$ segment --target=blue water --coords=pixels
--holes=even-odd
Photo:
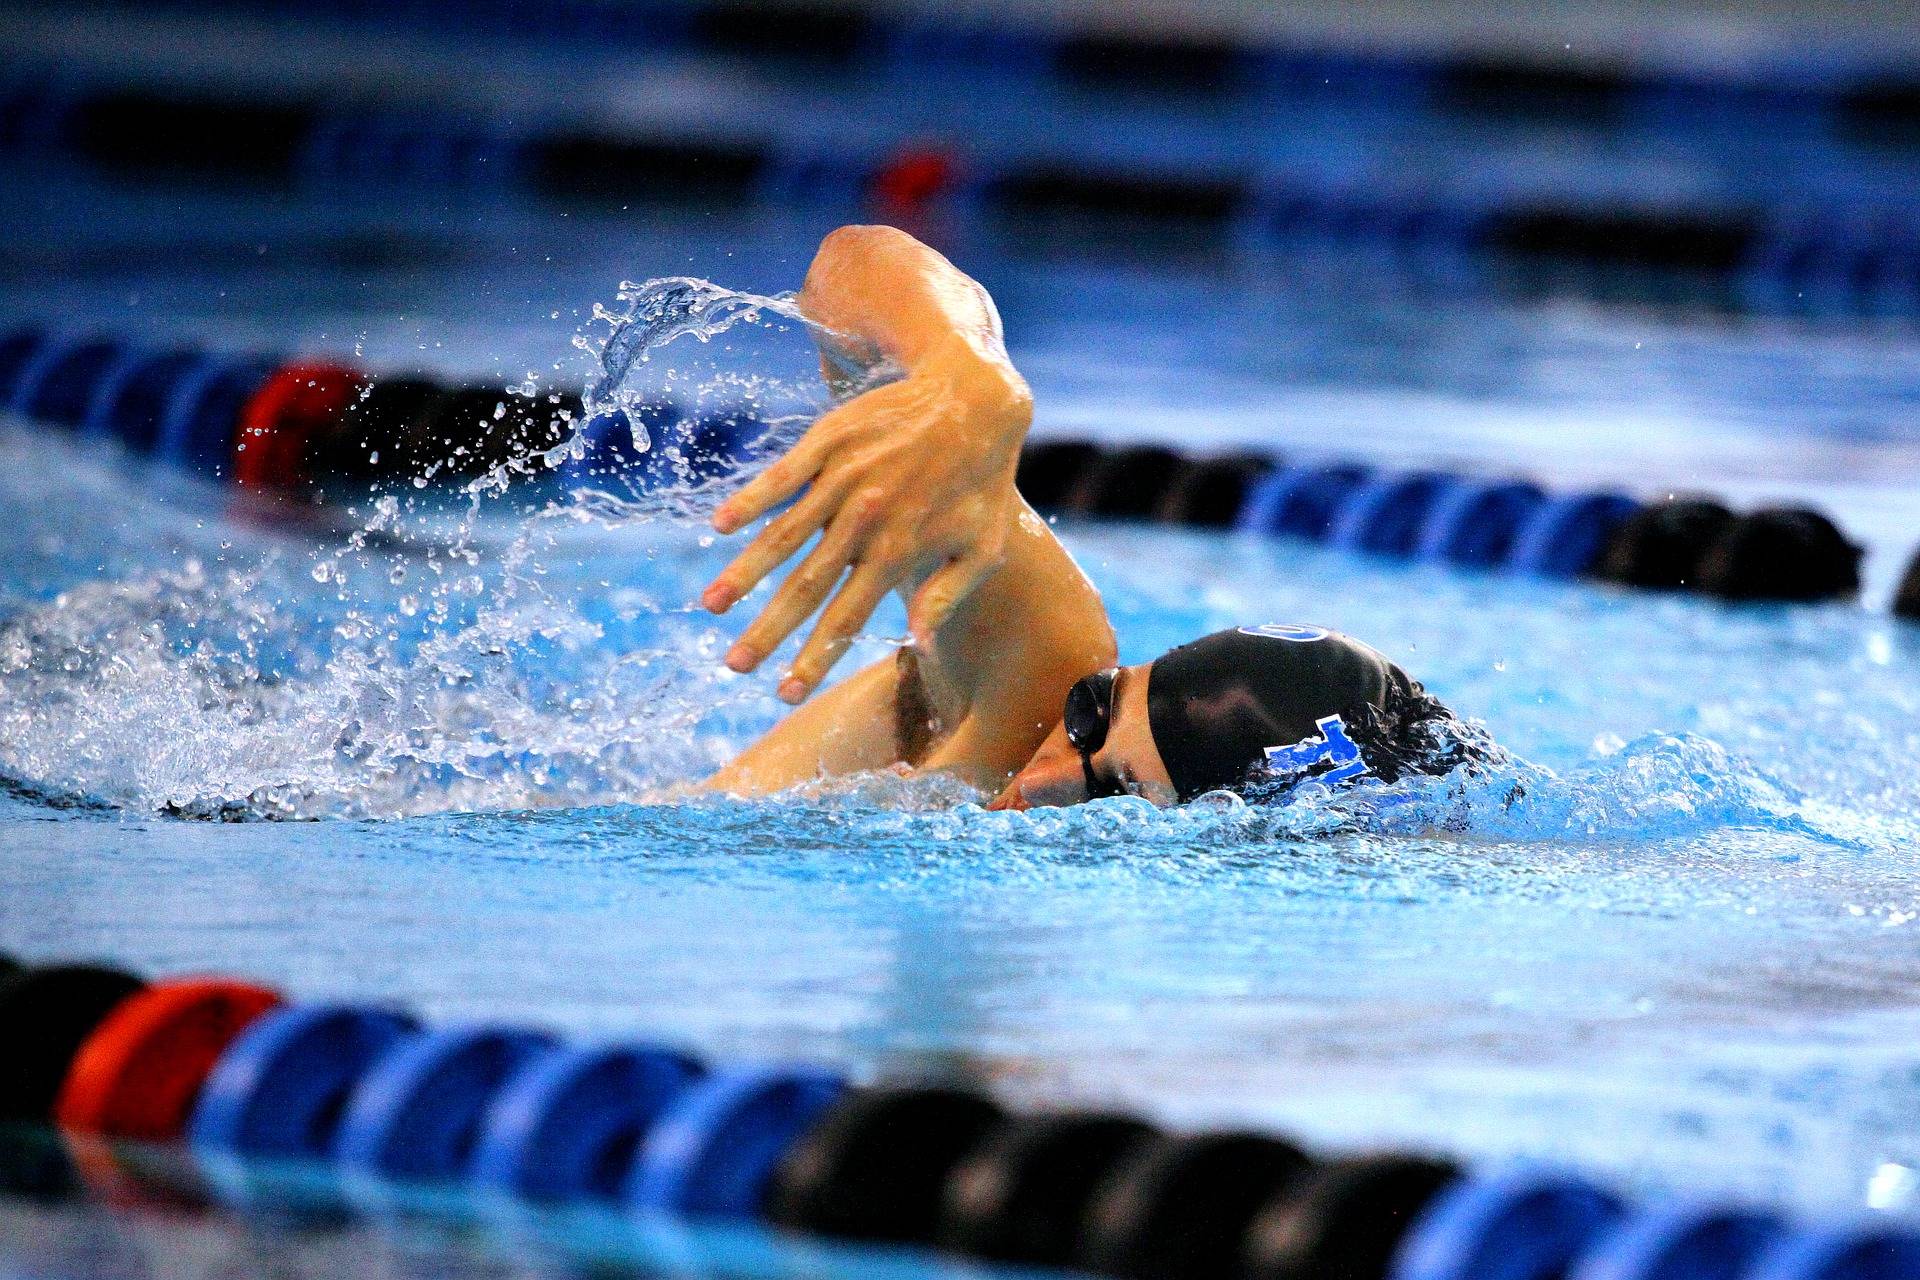
[[[404,490],[320,533],[254,521],[224,494],[13,422],[0,427],[0,777],[0,947],[33,956],[100,954],[155,971],[232,970],[310,997],[399,999],[434,1019],[525,1020],[581,1037],[648,1036],[712,1054],[795,1056],[871,1073],[964,1063],[1020,1103],[1115,1103],[1176,1123],[1257,1123],[1332,1149],[1387,1142],[1574,1160],[1630,1188],[1720,1189],[1800,1206],[1920,1209],[1920,876],[1920,635],[1877,607],[1920,520],[1920,460],[1911,428],[1920,343],[1911,333],[1542,301],[1352,261],[1219,259],[1174,266],[1043,255],[979,232],[948,243],[994,290],[1040,399],[1040,431],[1226,445],[1256,438],[1297,454],[1453,460],[1493,471],[1823,499],[1874,542],[1867,607],[1750,608],[1410,567],[1292,545],[1140,527],[1061,528],[1107,598],[1129,662],[1214,626],[1274,619],[1331,624],[1381,647],[1520,758],[1491,778],[1424,780],[1261,812],[1230,805],[1161,813],[1124,799],[1054,813],[986,814],[958,787],[867,778],[757,804],[673,797],[778,716],[771,680],[718,669],[733,629],[689,604],[728,549],[668,510],[484,498],[477,513]],[[589,371],[569,342],[621,280],[690,273],[761,291],[795,285],[821,224],[744,214],[579,226],[417,227],[419,258],[343,266],[315,246],[389,216],[369,207],[318,215],[232,202],[117,208],[122,230],[6,292],[4,313],[362,355],[370,364],[580,384]],[[683,387],[808,394],[791,333],[750,326],[655,353]],[[856,657],[879,657],[905,625],[891,602]]]

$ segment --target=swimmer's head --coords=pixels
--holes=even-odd
[[[1411,765],[1405,745],[1410,726],[1448,716],[1444,708],[1394,664],[1363,644],[1321,628],[1285,624],[1224,630],[1170,651],[1149,663],[1088,674],[1069,690],[1060,723],[991,807],[1014,808],[1067,805],[1107,795],[1134,794],[1165,806],[1220,789],[1263,798],[1312,778],[1334,784],[1372,775],[1390,781]]]

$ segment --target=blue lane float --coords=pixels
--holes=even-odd
[[[1633,1214],[1586,1253],[1568,1275],[1566,1280],[1741,1280],[1762,1252],[1785,1234],[1785,1224],[1776,1216],[1736,1206],[1693,1202],[1679,1202],[1648,1207]]]
[[[19,328],[0,336],[0,407],[19,412],[14,408],[16,392],[24,373],[51,339],[44,330],[37,328]]]
[[[1234,526],[1242,531],[1295,537],[1317,541],[1328,539],[1336,514],[1349,496],[1371,477],[1371,469],[1357,464],[1333,464],[1280,470],[1266,477],[1250,488]]]
[[[155,445],[173,392],[182,380],[191,376],[208,357],[196,350],[186,349],[142,354],[126,361],[98,388],[79,427],[80,436],[91,439],[117,439],[136,453],[150,453]]]
[[[1406,557],[1414,552],[1429,512],[1458,484],[1455,478],[1440,472],[1425,471],[1379,475],[1359,485],[1343,500],[1334,515],[1328,541],[1339,548],[1382,555]]]
[[[141,347],[120,345],[106,360],[91,368],[79,372],[66,394],[68,401],[59,413],[45,415],[84,439],[106,439],[110,433],[110,409],[131,376],[153,357],[153,353]]]
[[[1530,482],[1500,480],[1456,485],[1443,492],[1428,511],[1414,549],[1415,558],[1489,570],[1507,562],[1520,527],[1546,499],[1540,488]]]
[[[112,376],[117,366],[130,358],[129,349],[114,339],[103,337],[57,339],[43,344],[28,357],[19,370],[8,406],[13,412],[72,430],[83,421],[94,394],[101,382]]]
[[[1920,1275],[1920,1234],[1894,1224],[1863,1221],[1808,1229],[1789,1234],[1765,1251],[1742,1280],[1909,1280]]]
[[[1239,531],[1295,537],[1378,554],[1431,560],[1476,569],[1508,569],[1539,577],[1576,578],[1589,576],[1614,534],[1641,505],[1628,497],[1609,493],[1546,494],[1530,481],[1457,477],[1438,472],[1377,473],[1357,464],[1336,463],[1277,470],[1250,486],[1234,525]]]
[[[335,1155],[339,1123],[348,1099],[369,1068],[397,1044],[418,1032],[418,1023],[406,1014],[384,1009],[320,1004],[282,1007],[257,1020],[227,1049],[204,1084],[188,1127],[188,1142],[202,1151],[252,1157],[327,1160]]]
[[[1622,1205],[1613,1195],[1565,1171],[1525,1166],[1461,1180],[1441,1193],[1400,1245],[1390,1280],[1561,1280],[1573,1262],[1622,1216]]]
[[[616,1199],[642,1139],[671,1102],[703,1074],[700,1065],[684,1055],[654,1048],[615,1046],[590,1049],[558,1048],[536,1058],[509,1080],[485,1111],[470,1166],[475,1186],[539,1201]]]
[[[232,357],[198,367],[173,387],[155,444],[154,457],[163,463],[207,477],[227,475],[242,409],[271,377],[277,361],[256,357]]]
[[[636,1211],[686,1216],[754,1219],[760,1217],[776,1166],[789,1147],[847,1090],[842,1078],[811,1068],[769,1066],[736,1068],[716,1072],[679,1095],[644,1138],[622,1191],[622,1203]]]
[[[1536,577],[1571,579],[1585,576],[1594,568],[1615,533],[1641,506],[1625,495],[1604,492],[1559,494],[1542,501],[1516,528],[1507,561],[1511,568]]]
[[[516,1028],[473,1027],[434,1031],[399,1041],[377,1060],[351,1092],[340,1123],[335,1157],[344,1172],[397,1181],[457,1181],[465,1176],[479,1122],[496,1094],[514,1073],[555,1042],[547,1035]]]

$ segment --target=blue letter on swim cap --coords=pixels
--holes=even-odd
[[[1358,747],[1346,733],[1343,718],[1336,714],[1320,718],[1315,723],[1323,735],[1287,746],[1268,747],[1264,752],[1268,769],[1277,775],[1298,773],[1322,763],[1331,763],[1334,767],[1316,779],[1331,784],[1356,778],[1370,771]]]

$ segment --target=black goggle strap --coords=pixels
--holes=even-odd
[[[1123,788],[1099,778],[1094,771],[1091,761],[1091,753],[1083,750],[1080,754],[1088,800],[1102,798],[1123,794]]]

